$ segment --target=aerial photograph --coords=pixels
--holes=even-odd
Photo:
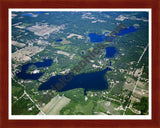
[[[150,83],[149,72],[149,50],[150,46],[149,41],[149,11],[120,11],[90,10],[54,10],[19,10],[19,11],[12,9],[10,17],[10,27],[11,31],[10,40],[10,73],[10,93],[11,115],[34,115],[38,116],[47,115],[90,115],[94,116],[99,115],[103,115],[104,119],[108,115],[140,115],[150,115],[149,106]]]

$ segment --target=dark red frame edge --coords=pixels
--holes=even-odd
[[[6,0],[1,0],[0,3],[0,42],[0,86],[1,84],[0,91],[0,127],[5,128],[26,128],[31,127],[35,128],[37,127],[41,128],[43,127],[47,128],[54,127],[59,127],[63,128],[70,127],[98,127],[96,128],[103,127],[145,127],[143,128],[150,127],[156,128],[160,127],[160,110],[159,112],[160,104],[160,99],[159,101],[160,96],[159,91],[160,93],[160,80],[159,82],[160,76],[160,70],[159,66],[160,62],[159,43],[158,36],[160,36],[159,30],[160,30],[159,10],[160,0],[136,0],[132,1],[126,0],[114,0],[110,1],[100,0],[75,0],[77,1],[71,0],[63,0],[55,1],[57,0],[48,1],[50,0],[43,1],[31,0],[33,1],[21,0],[16,0],[12,1]],[[151,8],[152,10],[152,120],[9,120],[8,117],[8,83],[9,85],[8,78],[8,8]]]

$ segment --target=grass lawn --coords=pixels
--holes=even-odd
[[[137,115],[137,114],[133,112],[128,108],[127,109],[125,114],[128,115]]]

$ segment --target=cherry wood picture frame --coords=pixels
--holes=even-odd
[[[88,127],[97,128],[115,127],[124,128],[128,127],[159,128],[160,126],[160,83],[159,78],[160,80],[160,67],[159,69],[160,61],[160,57],[159,46],[160,48],[159,40],[160,32],[159,34],[160,26],[160,0],[132,0],[134,1],[126,0],[69,0],[30,0],[32,1],[26,0],[13,0],[15,1],[7,0],[0,0],[0,128],[58,128],[74,128],[72,127],[81,128],[90,128]],[[122,120],[124,119],[118,120],[73,120],[75,119],[69,120],[9,120],[9,101],[8,92],[9,86],[8,88],[9,82],[8,78],[9,72],[8,66],[9,64],[9,56],[8,52],[9,48],[9,26],[8,22],[9,12],[9,8],[67,8],[102,8],[106,9],[113,8],[119,8],[123,9],[128,8],[148,8],[152,9],[152,67],[152,120]]]

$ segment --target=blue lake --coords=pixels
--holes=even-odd
[[[111,42],[116,38],[114,37],[113,37],[109,34],[106,38],[105,34],[108,34],[108,32],[105,32],[105,33],[101,35],[97,35],[96,33],[89,33],[88,36],[90,38],[90,42],[93,43],[99,43],[105,41],[107,37],[108,42],[109,41]],[[138,30],[134,27],[132,26],[128,28],[126,28],[124,29],[119,31],[118,36],[124,35],[129,33],[137,31]]]
[[[118,53],[115,47],[107,47],[106,49],[106,53],[105,57],[108,58],[113,58],[114,57],[116,53]]]
[[[138,30],[134,27],[132,26],[128,28],[126,28],[124,29],[119,31],[118,36],[124,35],[129,33],[137,31]]]
[[[62,40],[63,39],[60,39],[56,40],[56,42],[61,42]]]
[[[88,35],[90,39],[90,42],[94,43],[97,42],[101,42],[105,41],[105,34],[101,35],[97,35],[96,33],[89,33]]]
[[[101,71],[89,73],[81,74],[73,76],[71,80],[67,82],[66,83],[63,79],[64,76],[67,80],[68,77],[64,75],[59,75],[51,77],[49,80],[39,86],[38,90],[45,90],[52,89],[51,86],[51,85],[55,87],[57,86],[54,86],[58,83],[60,83],[60,80],[58,79],[62,79],[65,83],[63,83],[61,87],[57,90],[60,92],[61,92],[77,88],[82,88],[87,91],[88,90],[103,90],[108,88],[108,84],[106,79],[105,76],[105,75],[107,71],[111,71],[111,69],[107,67],[107,68]]]
[[[22,66],[21,72],[17,73],[16,75],[18,78],[26,80],[26,79],[35,80],[39,79],[44,73],[29,74],[27,73],[26,72],[31,65],[35,65],[37,68],[44,67],[48,67],[52,65],[53,61],[54,60],[48,59],[44,59],[43,62],[29,63]]]
[[[54,60],[48,59],[43,59],[43,62],[39,62],[33,63],[37,68],[42,67],[48,67],[52,65],[53,61]]]
[[[102,42],[108,40],[106,41],[113,42],[116,37],[112,37],[108,32],[106,32],[102,35],[98,35],[95,33],[89,33],[88,35],[90,39],[91,44],[92,43],[96,43],[94,42],[98,43]],[[116,53],[118,53],[116,49],[114,48],[116,47],[107,47],[106,49],[106,53],[105,57],[108,58],[113,58],[114,57]],[[132,26],[128,28],[126,28],[124,29],[119,31],[118,36],[124,35],[129,33],[137,31],[138,30],[134,27]]]
[[[64,85],[57,91],[61,92],[77,88],[82,88],[86,91],[84,91],[85,94],[87,90],[103,90],[108,88],[107,78],[106,80],[105,75],[107,71],[111,71],[111,69],[107,67],[107,68],[101,71],[94,72],[90,73],[85,73],[73,76],[72,80],[65,82],[65,85]],[[22,66],[21,72],[20,72],[16,74],[18,78],[26,80],[27,79],[33,80],[37,80],[45,73],[41,72],[43,73],[30,74],[26,73],[26,72],[31,65],[35,65],[38,68],[43,67],[47,67],[52,65],[53,61],[49,59],[44,59],[43,62],[29,63]],[[64,76],[67,80],[67,78],[69,78],[64,75],[58,75],[51,77],[49,80],[43,83],[39,86],[38,90],[45,90],[52,89],[51,86],[51,85],[55,86],[57,84],[55,83],[60,83],[60,80],[58,79],[63,79]]]

